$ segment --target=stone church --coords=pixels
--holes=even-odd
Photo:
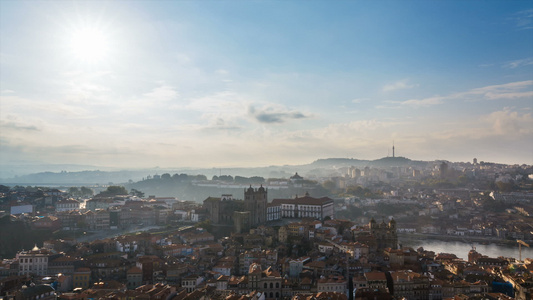
[[[388,224],[383,221],[379,224],[372,218],[369,225],[370,229],[370,234],[375,237],[377,245],[377,249],[383,249],[387,248],[398,249],[398,238],[396,228],[396,221],[392,218]]]

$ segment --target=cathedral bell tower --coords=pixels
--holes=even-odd
[[[255,189],[250,185],[250,187],[244,191],[245,196],[244,201],[245,211],[250,211],[250,220],[251,226],[257,226],[265,223],[266,221],[267,192],[267,191],[261,184],[261,188]]]

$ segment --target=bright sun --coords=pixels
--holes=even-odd
[[[104,60],[108,54],[109,50],[109,42],[105,32],[96,28],[81,28],[73,32],[70,43],[70,47],[75,57],[82,62],[91,63],[95,63]]]

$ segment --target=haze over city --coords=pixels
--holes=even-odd
[[[80,164],[126,168],[145,167],[205,167],[258,166],[309,163],[318,158],[337,157],[375,159],[389,155],[394,141],[397,155],[419,160],[471,161],[475,157],[481,160],[513,164],[533,164],[533,9],[530,1],[336,1],[115,1],[0,1],[0,164]]]

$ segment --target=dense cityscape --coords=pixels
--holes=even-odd
[[[281,0],[142,0],[46,0],[16,1],[0,0],[0,300],[532,300],[533,291],[533,1],[529,0],[400,0]]]
[[[358,299],[530,299],[533,288],[533,262],[529,246],[533,241],[533,166],[509,165],[480,162],[454,163],[446,161],[416,162],[400,157],[387,157],[387,166],[375,167],[335,166],[315,172],[331,176],[300,175],[296,172],[288,178],[270,178],[221,175],[207,179],[205,175],[169,174],[152,174],[140,181],[122,185],[76,186],[53,188],[30,186],[1,186],[1,235],[0,296],[7,299]],[[199,202],[178,198],[172,195],[146,195],[138,186],[155,189],[163,185],[181,187],[221,190]],[[438,240],[444,243],[459,242],[469,246],[462,254],[408,246],[425,240]],[[515,255],[487,255],[476,250],[476,244],[514,249]]]

